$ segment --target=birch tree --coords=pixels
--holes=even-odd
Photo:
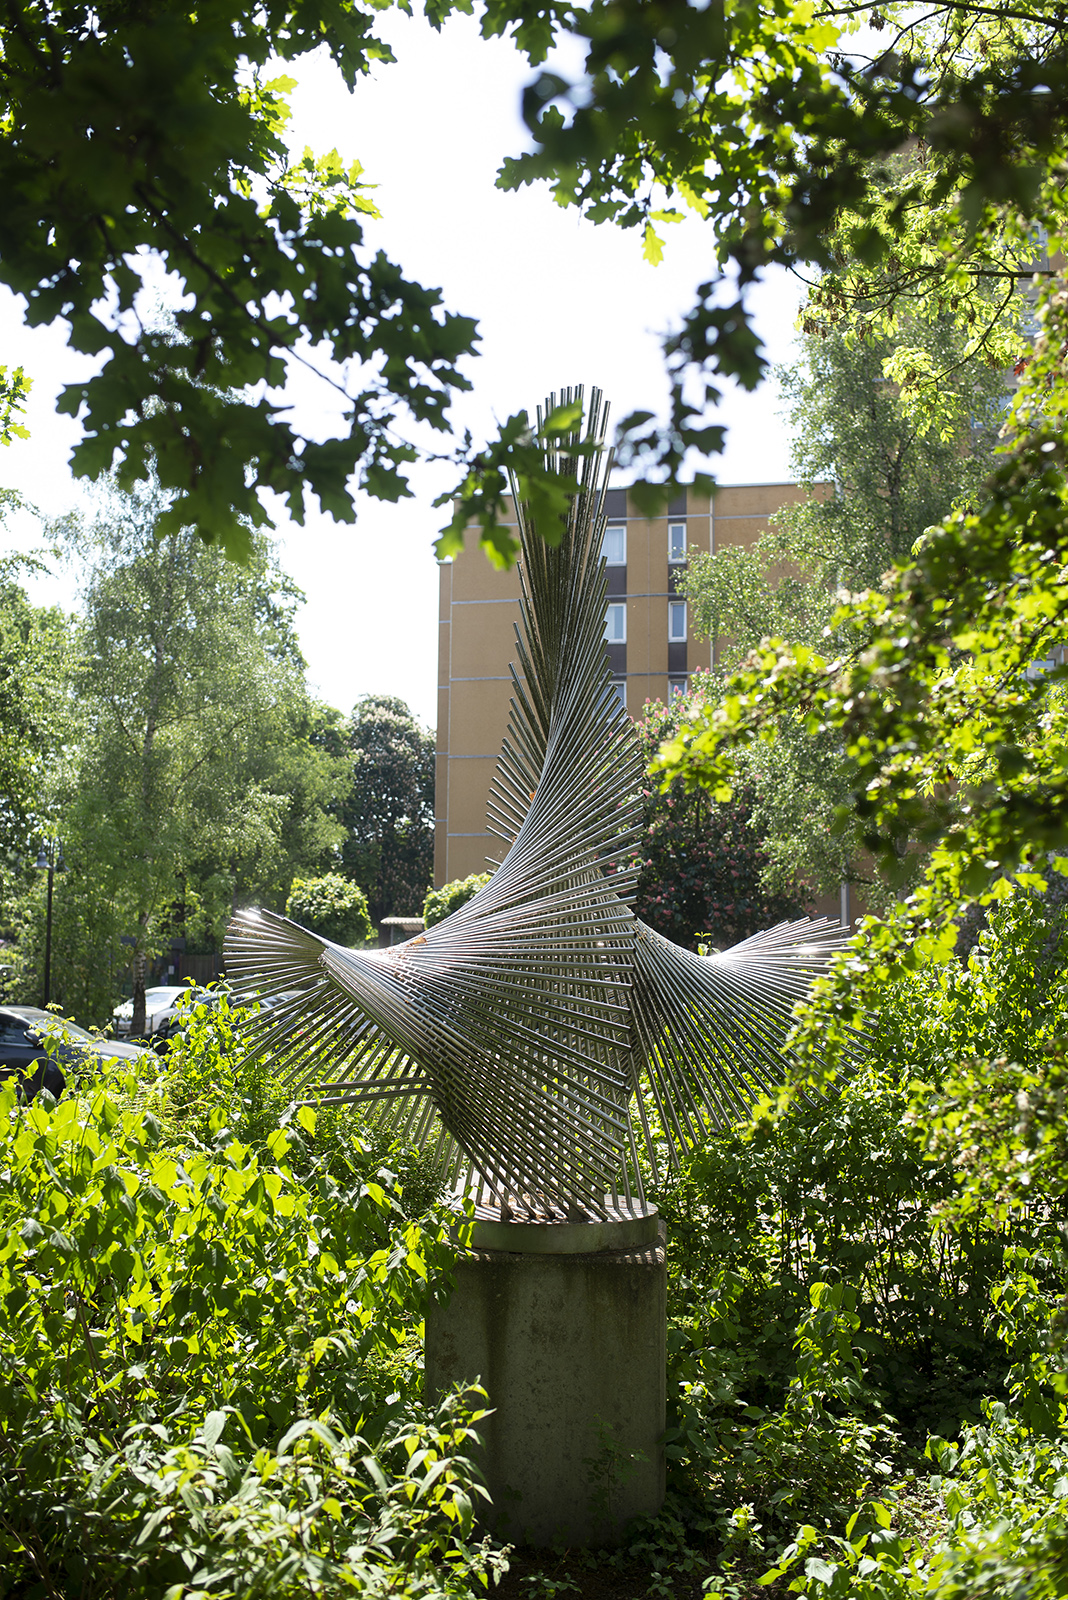
[[[156,534],[160,492],[111,495],[100,518],[67,531],[88,564],[76,686],[81,719],[76,779],[67,814],[74,861],[81,854],[91,886],[121,923],[134,979],[134,1032],[144,1026],[145,964],[158,947],[175,902],[195,896],[209,920],[223,917],[246,887],[275,872],[282,904],[289,889],[277,857],[297,840],[289,871],[319,864],[340,843],[341,829],[326,813],[348,786],[343,765],[309,743],[307,724],[310,706],[292,620],[298,595],[274,564],[265,545],[257,545],[247,566],[235,566],[184,527]]]

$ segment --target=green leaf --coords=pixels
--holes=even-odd
[[[201,1430],[201,1437],[205,1447],[210,1449],[216,1445],[224,1430],[227,1418],[225,1411],[215,1410],[208,1413]]]

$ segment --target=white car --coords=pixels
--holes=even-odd
[[[194,988],[189,984],[153,987],[146,990],[146,1016],[143,1036],[161,1040],[165,1039],[178,1019],[181,1002],[185,1001],[185,1008],[192,1004],[215,1001],[217,997],[212,991]],[[128,1036],[132,1030],[133,1000],[127,1000],[113,1010],[113,1031],[120,1036]]]

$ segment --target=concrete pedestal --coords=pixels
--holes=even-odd
[[[535,1224],[492,1224],[476,1229],[475,1244],[517,1241],[522,1249],[474,1248],[457,1262],[455,1291],[447,1304],[432,1309],[426,1324],[425,1369],[427,1398],[433,1401],[459,1382],[482,1382],[495,1413],[479,1425],[486,1443],[480,1462],[494,1504],[481,1520],[499,1536],[518,1543],[604,1545],[617,1542],[629,1518],[659,1512],[664,1496],[666,1260],[664,1227],[654,1214],[619,1224],[571,1224],[555,1231],[568,1253],[551,1253],[553,1228]],[[596,1248],[575,1253],[575,1245],[585,1242]]]

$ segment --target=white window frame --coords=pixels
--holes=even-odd
[[[626,644],[626,602],[610,602],[606,609],[604,638],[606,643],[613,644]],[[620,618],[621,631],[617,636],[609,632],[609,618],[614,613]]]
[[[668,565],[676,565],[685,564],[687,557],[687,526],[685,522],[674,521],[668,523]],[[675,531],[681,529],[682,535],[682,555],[676,555],[672,553],[672,536]]]
[[[688,691],[688,676],[673,676],[669,678],[669,701],[679,695],[685,695]]]
[[[606,526],[602,542],[602,553],[608,566],[618,567],[627,565],[627,531],[625,523],[610,523]],[[608,539],[610,534],[618,533],[621,537],[622,547],[622,555],[618,558],[612,558],[608,553]]]
[[[620,708],[625,711],[627,709],[626,694],[626,678],[611,679],[611,687],[617,698]]]
[[[687,642],[687,609],[685,600],[670,600],[668,604],[668,639],[670,643]],[[681,632],[676,632],[674,628],[675,620],[681,614],[682,627]]]

